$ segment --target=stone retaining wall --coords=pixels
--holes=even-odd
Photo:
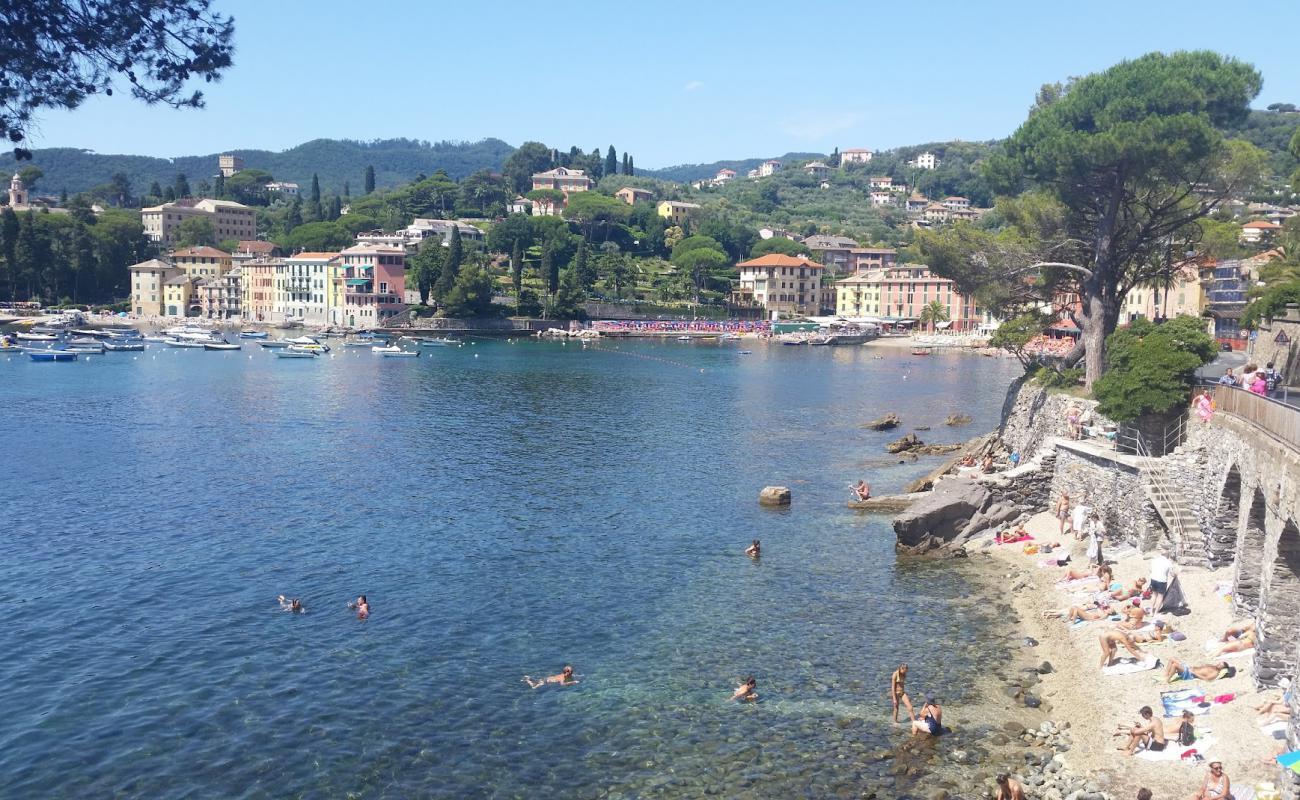
[[[1094,454],[1062,442],[1058,448],[1048,508],[1054,508],[1063,493],[1069,493],[1071,505],[1084,504],[1100,512],[1108,543],[1130,543],[1142,551],[1152,550],[1166,530],[1144,492],[1142,477],[1137,467],[1109,454]]]

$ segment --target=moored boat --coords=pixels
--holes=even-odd
[[[373,353],[395,353],[404,352],[398,345],[391,345],[389,346],[372,346],[371,349]]]
[[[203,349],[205,345],[205,342],[189,339],[171,339],[166,342],[167,346],[178,348]]]
[[[28,354],[32,361],[41,362],[51,362],[74,361],[78,359],[78,353],[72,351],[60,350],[28,350]]]
[[[261,341],[257,343],[263,348],[272,349],[288,348],[292,345],[288,340],[269,340],[267,341]]]
[[[299,337],[287,340],[292,346],[313,350],[317,352],[329,352],[329,346],[321,343],[312,337],[306,336]]]
[[[14,336],[20,341],[26,341],[49,342],[56,341],[59,337],[53,334],[17,332]]]
[[[456,346],[462,343],[458,340],[447,338],[440,338],[436,337],[432,338],[419,339],[418,345],[422,347],[441,347]]]
[[[206,342],[202,345],[205,350],[217,350],[222,351],[237,350],[241,350],[241,345],[237,343],[231,343],[223,340],[219,342]]]
[[[928,348],[915,348],[911,350],[911,355],[918,356],[928,356],[932,354],[932,351]]]
[[[282,358],[313,359],[319,357],[319,353],[292,348],[276,349],[275,354],[277,358]]]
[[[145,351],[145,345],[143,341],[105,341],[103,347],[108,351]]]
[[[269,333],[265,331],[252,330],[246,329],[240,331],[239,338],[253,340],[263,340],[269,338]]]
[[[97,339],[86,337],[83,337],[70,340],[65,347],[68,350],[81,353],[98,353],[102,354],[105,350],[105,344]]]
[[[420,355],[419,351],[406,351],[399,348],[395,350],[384,349],[381,353],[381,355],[386,358],[412,358],[417,357]]]

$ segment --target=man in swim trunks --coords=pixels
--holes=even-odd
[[[281,609],[293,613],[304,613],[305,609],[299,598],[293,598],[290,602],[285,595],[279,595],[278,599]]]
[[[751,545],[746,549],[745,554],[754,559],[760,558],[761,554],[761,547],[760,540],[754,538]]]
[[[1228,653],[1237,653],[1246,651],[1255,648],[1256,644],[1256,634],[1253,625],[1250,629],[1241,634],[1238,638],[1218,644],[1210,654],[1212,656],[1221,656]]]
[[[903,664],[891,674],[891,686],[890,690],[894,723],[899,722],[898,715],[900,700],[906,707],[910,718],[914,718],[914,711],[909,698],[905,690],[905,684],[908,668],[907,664]]]
[[[370,609],[366,595],[360,595],[356,602],[348,604],[350,609],[356,610],[359,619],[367,619],[370,613]]]
[[[860,502],[868,500],[871,496],[869,484],[864,480],[859,480],[857,484],[851,488],[853,492],[856,500]]]
[[[1171,683],[1180,680],[1186,681],[1195,679],[1210,681],[1234,676],[1236,671],[1225,661],[1199,665],[1186,665],[1172,657],[1165,671],[1164,678],[1166,682]]]
[[[1154,715],[1152,709],[1148,706],[1144,706],[1138,711],[1142,720],[1130,728],[1120,727],[1115,736],[1129,735],[1128,745],[1117,748],[1131,757],[1140,744],[1146,743],[1146,749],[1154,752],[1163,751],[1167,745],[1162,720]]]
[[[932,736],[939,736],[942,732],[942,710],[934,698],[929,696],[923,706],[919,717],[912,717],[912,733],[920,733]]]
[[[1021,784],[1013,779],[1007,773],[1003,773],[996,776],[996,781],[998,788],[997,792],[994,797],[994,800],[1025,800],[1024,790]]]
[[[566,665],[559,674],[554,675],[535,681],[526,675],[522,678],[531,688],[535,689],[548,684],[570,685],[578,683],[572,666]]]

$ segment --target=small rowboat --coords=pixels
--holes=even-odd
[[[145,344],[141,341],[131,341],[113,342],[109,341],[104,343],[105,350],[110,351],[141,351],[145,350]]]
[[[911,350],[911,355],[920,356],[927,356],[932,354],[931,350],[927,348],[918,348]]]
[[[269,341],[261,341],[257,343],[262,347],[269,349],[287,348],[291,346],[290,342],[286,340],[271,340]]]
[[[41,362],[52,362],[75,361],[78,357],[78,353],[71,351],[60,351],[50,350],[48,351],[28,351],[28,354],[32,361]]]
[[[20,341],[28,341],[49,342],[56,341],[59,337],[52,334],[19,332],[15,334],[16,339]]]
[[[174,339],[167,342],[168,346],[178,348],[201,349],[205,348],[205,343],[200,341],[180,339]]]
[[[269,333],[265,331],[249,330],[242,330],[239,334],[239,338],[253,340],[263,340],[269,338]]]
[[[456,346],[462,344],[457,340],[446,338],[429,338],[419,340],[419,347],[443,347]]]
[[[216,350],[220,351],[239,350],[241,349],[241,345],[237,343],[217,342],[204,343],[203,346],[205,350]]]
[[[105,343],[93,338],[84,337],[71,340],[67,345],[67,349],[75,352],[86,353],[93,353],[102,354],[105,350]]]
[[[287,348],[274,351],[275,355],[280,358],[314,359],[319,357],[318,353]]]

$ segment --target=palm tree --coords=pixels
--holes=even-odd
[[[922,324],[927,324],[931,333],[933,333],[937,324],[949,320],[949,313],[947,307],[937,300],[931,302],[924,307],[920,315],[919,320]]]

